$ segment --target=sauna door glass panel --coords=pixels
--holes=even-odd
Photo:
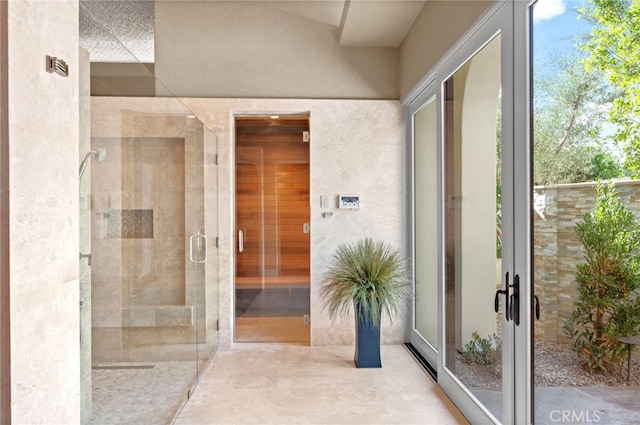
[[[309,342],[310,207],[309,202],[309,143],[304,141],[303,133],[308,131],[308,116],[275,119],[266,117],[236,117],[236,219],[235,246],[236,250],[235,307],[235,341]]]

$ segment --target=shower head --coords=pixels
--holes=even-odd
[[[100,148],[95,151],[91,151],[86,154],[83,160],[80,165],[79,170],[79,180],[82,181],[82,177],[84,173],[87,166],[88,162],[92,155],[95,157],[96,162],[102,162],[106,157],[107,152],[105,148]]]
[[[94,154],[97,162],[102,162],[106,157],[107,152],[105,148],[100,148],[96,151],[89,152]]]

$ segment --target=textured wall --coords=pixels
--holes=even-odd
[[[60,423],[80,423],[80,344],[79,337],[78,198],[79,77],[78,5],[76,1],[39,1],[15,0],[8,3],[9,73],[10,205],[11,361],[12,424]],[[46,55],[59,56],[69,64],[70,76],[66,78],[45,72]]]
[[[431,70],[447,51],[459,40],[478,18],[494,4],[494,1],[477,1],[473,0],[451,1],[428,0],[401,45],[399,62],[400,72],[400,98],[406,96],[413,87]]]
[[[277,113],[310,112],[311,138],[310,152],[311,182],[311,336],[313,345],[332,345],[351,344],[354,340],[353,320],[338,321],[332,324],[319,296],[319,284],[326,262],[338,243],[372,235],[401,247],[402,239],[402,119],[401,108],[398,101],[209,99],[183,99],[184,104],[200,118],[212,134],[212,141],[217,140],[218,167],[205,172],[207,197],[213,202],[217,198],[220,245],[218,250],[220,313],[220,344],[227,348],[232,342],[233,297],[234,229],[233,206],[235,202],[233,188],[234,143],[232,133],[233,115],[247,113]],[[107,131],[117,130],[119,124],[109,117],[121,109],[151,111],[170,101],[166,99],[92,98],[92,116],[101,118],[100,127]],[[403,341],[404,321],[400,316],[390,324],[388,317],[383,325],[383,343],[398,343]],[[335,209],[335,199],[339,193],[353,193],[362,195],[363,205],[360,210],[347,211]],[[320,195],[326,195],[332,200],[331,208],[320,209]],[[333,218],[322,218],[322,211],[334,211]],[[211,155],[212,144],[206,144],[206,155]],[[217,212],[208,208],[207,217]],[[94,127],[94,135],[100,133],[100,129]],[[210,164],[214,161],[209,156],[206,164]]]
[[[233,210],[234,200],[232,123],[234,114],[249,113],[275,113],[310,112],[311,223],[311,340],[313,345],[330,345],[351,344],[354,340],[353,320],[340,321],[332,324],[319,296],[319,284],[326,262],[338,243],[368,236],[379,238],[400,246],[402,239],[402,124],[401,107],[397,101],[318,100],[184,99],[185,103],[217,137],[220,160],[218,179],[220,210],[219,224],[221,241],[220,258],[220,296],[221,344],[227,345],[231,342],[232,294],[232,279],[234,255],[233,236],[234,223]],[[361,194],[363,205],[360,210],[320,209],[320,195],[328,195],[334,208],[336,196],[341,193]],[[396,318],[391,326],[387,321],[383,329],[383,343],[398,343],[403,341],[404,318]],[[334,211],[333,218],[322,218],[322,211]]]
[[[580,183],[535,188],[536,193],[544,200],[543,218],[538,214],[534,214],[534,271],[535,293],[540,298],[541,318],[535,324],[535,338],[567,340],[562,330],[564,320],[573,311],[576,298],[576,286],[575,277],[577,264],[584,262],[582,246],[575,232],[575,223],[583,220],[584,213],[593,211],[595,204],[595,183]],[[633,211],[637,218],[640,218],[640,181],[622,181],[615,183],[619,198],[629,210]]]
[[[161,84],[157,88],[158,95],[168,95],[200,97],[303,98],[335,98],[398,99],[398,48],[341,48],[338,44],[338,27],[309,19],[269,6],[268,2],[243,1],[223,2],[160,2],[155,4],[156,40],[155,73]]]

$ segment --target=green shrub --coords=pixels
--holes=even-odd
[[[621,336],[637,334],[640,329],[640,299],[637,294],[640,287],[640,226],[633,214],[617,198],[613,184],[606,185],[598,184],[596,189],[597,201],[594,212],[586,213],[582,222],[576,223],[576,233],[584,249],[584,263],[578,264],[576,278],[578,295],[574,311],[565,321],[563,328],[565,334],[572,340],[571,346],[583,367],[590,372],[597,371],[610,371],[624,359],[625,346],[616,340]]]
[[[473,331],[471,340],[463,347],[462,357],[468,361],[483,365],[500,364],[502,360],[502,342],[499,336],[494,333],[485,338],[480,337],[478,333]]]

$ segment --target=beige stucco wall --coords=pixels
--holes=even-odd
[[[428,0],[400,47],[399,67],[400,71],[400,98],[405,97],[465,33],[495,2],[476,0],[446,1]]]
[[[271,7],[268,2],[243,1],[223,2],[162,1],[155,4],[155,73],[161,84],[157,85],[157,96],[169,95],[195,97],[307,98],[353,99],[398,99],[398,48],[348,48],[338,46],[338,27],[289,13],[286,9]]]
[[[45,1],[15,0],[8,3],[8,24],[10,179],[10,261],[11,369],[11,417],[14,424],[61,423],[80,423],[80,344],[79,339],[78,198],[79,75],[78,2],[73,0]],[[61,57],[69,64],[70,76],[66,78],[45,72],[46,55]]]
[[[496,270],[496,136],[498,101],[500,89],[500,40],[496,39],[484,47],[477,55],[454,74],[454,89],[457,108],[453,124],[456,143],[460,150],[459,159],[454,180],[459,179],[459,195],[460,232],[459,261],[459,288],[460,348],[470,341],[475,330],[482,338],[497,331],[493,303],[497,277]]]

